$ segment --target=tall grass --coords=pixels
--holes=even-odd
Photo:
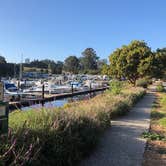
[[[166,94],[164,93],[159,93],[157,94],[158,98],[157,96],[157,101],[155,101],[155,102],[152,109],[151,114],[152,121],[151,122],[151,128],[150,132],[147,132],[143,133],[143,137],[146,138],[148,138],[150,140],[155,140],[166,141],[166,129],[165,131],[166,127]]]
[[[160,125],[166,129],[166,95],[165,94],[161,94],[161,99],[159,100],[160,108],[160,113],[162,113],[162,115],[158,122],[159,122],[159,126]]]
[[[10,114],[9,123],[11,132],[10,134],[11,136],[6,139],[7,142],[4,141],[0,142],[1,149],[0,152],[0,164],[9,164],[18,163],[15,165],[46,165],[69,166],[75,165],[80,160],[94,149],[103,131],[111,125],[111,119],[117,116],[127,113],[130,108],[144,95],[145,91],[141,88],[134,88],[129,87],[124,89],[120,94],[115,95],[108,91],[89,100],[76,102],[67,104],[63,107],[59,108],[43,109],[36,109],[24,112],[20,111],[16,111]],[[13,139],[17,139],[16,140],[13,147]],[[11,150],[13,153],[5,153]]]

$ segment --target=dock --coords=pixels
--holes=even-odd
[[[9,102],[9,109],[11,110],[20,109],[20,108],[29,106],[37,104],[44,104],[45,102],[49,102],[54,101],[58,99],[64,99],[70,97],[79,96],[77,95],[82,95],[95,92],[104,91],[109,88],[107,87],[100,87],[102,88],[90,89],[92,90],[79,91],[68,93],[56,94],[49,96],[47,96],[43,98],[39,97],[41,98],[29,99],[13,102]]]

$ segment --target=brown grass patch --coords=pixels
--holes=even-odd
[[[148,141],[148,144],[146,150],[144,154],[144,157],[143,166],[165,166],[166,164],[166,154],[162,154],[162,151],[166,150],[166,142],[162,141]]]
[[[160,125],[156,124],[151,124],[151,131],[156,133],[159,134],[163,135],[165,132],[165,128]]]
[[[166,166],[166,141],[153,140],[148,140],[146,149],[144,155],[143,166]],[[163,117],[155,116],[157,117],[153,116],[151,120],[150,133],[155,133],[161,135],[165,135],[166,137],[166,132],[165,128],[160,125],[159,124],[159,120]],[[161,100],[165,94],[160,93],[156,93],[157,100],[156,98],[155,104],[156,106],[154,111],[157,113],[163,113],[165,117],[166,111],[164,106],[166,105],[161,104]]]

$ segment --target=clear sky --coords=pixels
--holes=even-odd
[[[113,50],[122,45],[127,44],[134,39],[145,40],[153,50],[159,47],[166,47],[166,0],[0,0],[0,54],[6,57],[7,60],[11,62],[20,62],[21,58],[21,53],[23,53],[23,58],[29,57],[31,60],[36,59],[42,59],[49,58],[55,60],[64,60],[67,56],[72,55],[80,56],[82,51],[87,47],[91,47],[95,49],[98,55],[102,58],[107,58]]]

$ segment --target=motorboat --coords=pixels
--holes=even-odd
[[[44,85],[44,93],[55,94],[63,93],[67,93],[71,92],[71,86],[67,85],[61,85],[47,84],[49,85]],[[36,93],[34,92],[38,93],[42,93],[43,89],[43,85],[37,85],[39,86],[35,86],[27,89],[22,92],[27,93]]]
[[[18,89],[15,85],[14,83],[7,82],[3,82],[4,88],[4,100],[7,101],[14,101],[22,99],[21,98],[24,94],[20,91]]]

